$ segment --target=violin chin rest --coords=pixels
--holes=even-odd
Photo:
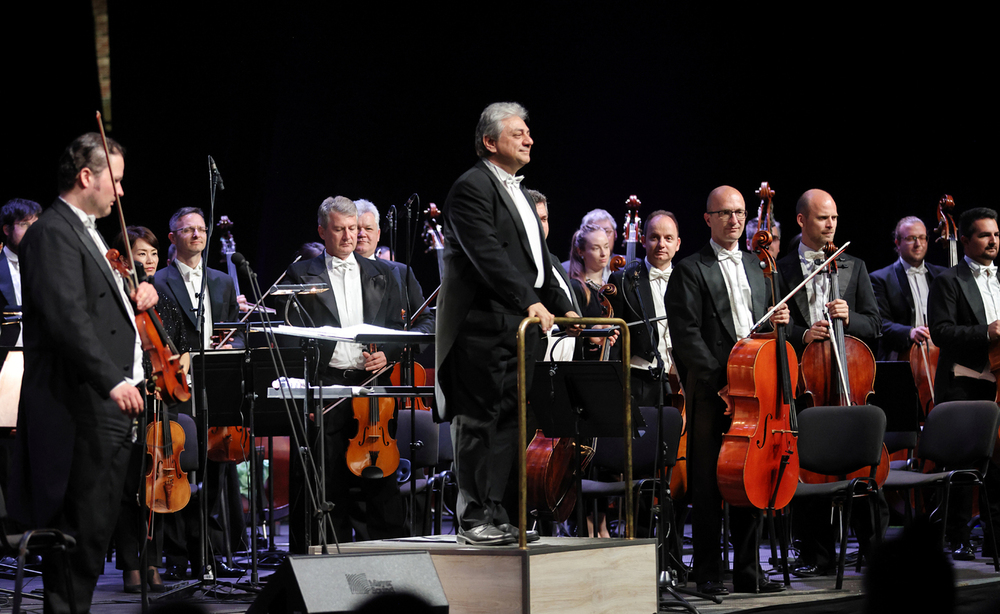
[[[362,470],[361,477],[364,479],[380,479],[384,477],[384,473],[382,469],[374,465],[366,467]]]

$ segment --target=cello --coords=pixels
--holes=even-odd
[[[771,334],[752,333],[736,343],[727,362],[728,392],[732,401],[733,417],[730,429],[724,436],[717,466],[718,487],[723,498],[731,505],[773,510],[787,506],[796,490],[799,471],[797,444],[797,422],[792,378],[797,366],[794,349],[786,339],[784,326],[777,324]],[[757,192],[761,199],[759,211],[759,229],[753,238],[754,253],[761,262],[764,274],[770,285],[772,304],[777,300],[776,264],[768,249],[773,238],[769,230],[773,225],[772,200],[774,193],[764,181]]]
[[[810,397],[812,406],[865,404],[872,393],[876,367],[874,355],[865,343],[858,338],[845,334],[843,321],[838,318],[833,318],[827,313],[831,334],[830,340],[810,342],[803,352],[801,363],[801,376],[804,387],[804,393]],[[800,471],[800,479],[806,483],[823,483],[868,476],[870,471],[866,468],[845,476],[829,476],[804,470]],[[826,272],[829,280],[829,300],[835,300],[840,297],[837,261],[832,260]],[[875,477],[880,487],[888,476],[889,458],[887,447],[883,444],[882,456]],[[827,243],[822,249],[829,259],[838,249],[831,243]]]

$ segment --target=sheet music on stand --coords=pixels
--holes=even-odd
[[[276,334],[329,341],[346,341],[364,344],[371,343],[428,343],[433,342],[435,337],[434,333],[429,333],[391,329],[367,324],[362,324],[344,328],[326,326],[320,327],[303,327],[287,325],[272,326],[271,330]],[[255,331],[266,329],[260,325],[253,325],[250,330]]]

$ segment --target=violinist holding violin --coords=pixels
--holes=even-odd
[[[45,611],[60,613],[70,611],[69,594],[73,595],[77,612],[88,612],[115,524],[133,440],[133,420],[144,410],[142,351],[134,313],[154,307],[159,299],[153,285],[141,282],[131,294],[105,258],[108,247],[93,222],[110,214],[117,195],[123,195],[124,149],[109,138],[110,166],[103,150],[101,135],[88,132],[71,143],[60,158],[58,177],[59,197],[26,233],[20,247],[23,290],[25,359],[10,496],[10,515],[30,527],[54,527],[76,537],[77,549],[69,555],[70,588],[64,582],[63,557],[46,557],[43,563]]]
[[[694,555],[693,574],[699,593],[724,596],[730,592],[723,582],[723,569],[721,549],[722,499],[717,480],[717,465],[724,435],[733,419],[719,393],[727,384],[726,368],[730,353],[738,340],[748,335],[756,319],[766,313],[769,302],[769,289],[756,258],[746,257],[738,248],[746,217],[745,202],[740,192],[730,186],[720,186],[709,194],[704,220],[711,230],[711,242],[676,266],[666,290],[666,306],[673,355],[685,390],[688,428],[688,480],[692,498]],[[761,523],[760,510],[750,507],[732,507],[730,511],[731,537],[734,548],[733,585],[735,592],[770,593],[785,590],[780,583],[767,581],[758,563],[758,546]],[[771,318],[772,325],[788,324],[788,309],[780,309]]]
[[[342,196],[324,199],[317,212],[318,231],[326,250],[315,258],[294,263],[288,269],[286,279],[289,284],[326,283],[330,291],[298,298],[309,317],[302,321],[291,311],[290,323],[299,326],[326,326],[345,327],[364,324],[402,330],[402,304],[398,276],[391,263],[378,259],[361,258],[355,251],[358,237],[358,210],[354,202]],[[338,541],[352,541],[352,528],[357,540],[394,538],[405,535],[405,513],[395,472],[380,478],[359,477],[350,471],[346,459],[349,441],[356,430],[351,403],[342,403],[325,414],[326,496],[334,505],[331,516]],[[373,351],[359,344],[344,342],[320,342],[319,372],[322,385],[361,385],[377,371],[398,359],[402,349],[398,344],[388,344]],[[292,552],[305,553],[303,510],[306,500],[299,463],[292,460],[290,545]]]
[[[603,310],[601,302],[601,289],[604,284],[604,273],[607,268],[611,255],[611,247],[606,230],[598,225],[585,224],[575,232],[571,242],[569,269],[568,273],[576,302],[581,307],[580,316],[585,317],[608,317]],[[577,346],[577,353],[580,358],[596,360],[601,358],[604,347],[604,338],[591,337]],[[617,339],[618,333],[607,339],[613,344]],[[604,324],[593,328],[608,328]]]
[[[857,337],[871,349],[880,333],[881,318],[865,263],[861,259],[843,253],[837,260],[840,296],[830,301],[830,279],[824,274],[818,275],[788,303],[792,320],[788,337],[798,356],[802,356],[806,345],[812,342],[823,342],[830,339],[830,323],[824,314],[824,309],[828,310],[831,317],[843,320],[844,334]],[[823,190],[810,189],[800,197],[796,206],[796,219],[802,230],[801,240],[797,251],[789,254],[776,263],[781,276],[780,293],[785,295],[826,259],[823,248],[827,243],[833,243],[839,220],[837,206],[831,195]],[[826,575],[835,571],[834,528],[830,523],[829,502],[819,501],[794,504],[793,535],[801,542],[799,566],[795,572],[801,576]],[[854,513],[852,519],[856,533],[863,539],[874,535],[874,519],[862,513]],[[883,535],[888,523],[888,510],[884,497],[880,495],[878,526]]]

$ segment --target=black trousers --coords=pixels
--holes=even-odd
[[[718,487],[717,467],[723,436],[730,426],[731,418],[724,415],[725,405],[710,383],[696,382],[688,388],[688,450],[687,454],[688,482],[692,500],[693,576],[697,583],[723,581],[722,542],[722,497]],[[761,526],[761,512],[755,508],[730,507],[730,537],[734,552],[733,579],[735,587],[748,590],[755,586],[759,579],[758,548]]]
[[[114,540],[116,551],[116,568],[125,571],[141,570],[141,550],[145,541],[149,511],[145,504],[145,476],[140,474],[142,456],[146,454],[146,447],[141,436],[131,447],[130,457],[121,498],[121,506],[114,533]],[[159,567],[162,556],[163,528],[163,515],[157,514],[153,519],[153,538],[147,545],[147,567]]]
[[[452,415],[451,428],[454,451],[454,469],[458,484],[457,516],[461,528],[467,530],[483,524],[499,525],[510,522],[511,518],[503,504],[508,479],[517,454],[518,423],[517,410],[517,373],[516,330],[523,316],[484,313],[470,317],[449,353],[442,370],[448,375],[448,408]],[[534,365],[540,337],[536,329],[525,340],[527,385],[530,389]]]
[[[118,517],[124,484],[132,448],[130,430],[118,421],[104,422],[96,421],[77,421],[73,455],[73,461],[63,507],[52,522],[51,526],[76,537],[77,549],[69,555],[69,573],[77,612],[89,612],[94,591],[99,577],[104,572],[104,561]],[[68,588],[64,579],[63,556],[48,556],[43,558],[44,608],[45,613],[60,613],[69,612]]]

